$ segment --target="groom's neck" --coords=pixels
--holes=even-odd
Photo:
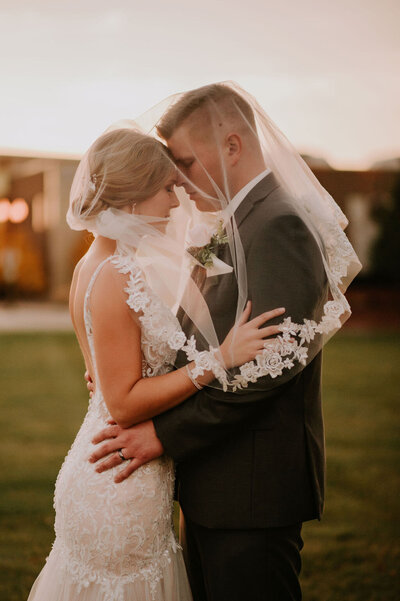
[[[255,178],[267,168],[263,160],[257,160],[253,162],[247,161],[242,165],[238,168],[237,172],[233,174],[231,185],[229,190],[231,199],[243,188],[251,181]]]

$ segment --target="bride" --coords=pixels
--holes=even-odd
[[[177,351],[184,349],[185,337],[173,312],[157,293],[157,278],[150,284],[146,276],[145,262],[140,263],[138,249],[143,241],[154,241],[154,247],[166,257],[175,244],[166,233],[170,211],[180,205],[174,190],[175,168],[167,149],[157,140],[126,127],[107,132],[95,142],[81,161],[73,185],[68,221],[73,229],[87,229],[95,234],[95,241],[75,268],[70,293],[71,316],[87,370],[92,374],[97,385],[82,425],[58,475],[54,497],[56,538],[45,566],[34,584],[28,601],[188,601],[192,599],[179,544],[175,540],[172,524],[174,469],[172,460],[165,455],[143,466],[123,482],[116,484],[119,466],[104,474],[97,473],[87,459],[93,450],[92,438],[111,418],[124,427],[147,420],[179,404],[216,378],[215,367],[194,378],[192,355],[185,349],[189,360],[184,368],[172,370]],[[271,311],[249,321],[250,306],[249,302],[236,330],[231,330],[208,365],[215,365],[215,356],[219,357],[225,369],[241,365],[253,359],[263,346],[265,338],[278,333],[278,326],[259,327],[265,322],[283,313],[283,308]],[[120,448],[118,455],[122,466],[125,458]]]

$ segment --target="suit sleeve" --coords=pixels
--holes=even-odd
[[[326,292],[326,281],[319,248],[314,238],[302,220],[295,215],[284,215],[266,223],[255,237],[247,255],[248,287],[249,297],[252,301],[252,317],[274,308],[282,306],[286,308],[285,316],[291,316],[293,320],[302,322],[303,318],[314,314],[316,308],[322,305]],[[242,395],[206,387],[178,406],[154,418],[155,428],[167,454],[173,457],[175,461],[181,461],[210,447],[231,436],[246,423],[256,422],[259,411],[265,412],[265,404],[273,397],[284,392],[284,387],[290,386],[290,381],[304,368],[300,363],[273,380],[269,375],[250,387]]]

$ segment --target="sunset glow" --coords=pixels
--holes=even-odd
[[[400,5],[396,0],[287,1],[281,5],[263,0],[215,2],[211,0],[192,2],[153,0],[149,2],[90,0],[55,3],[50,0],[20,1],[2,0],[0,4],[0,59],[2,78],[0,101],[0,154],[22,150],[80,154],[111,123],[122,118],[134,118],[170,94],[215,81],[233,79],[253,94],[300,151],[326,158],[333,166],[347,168],[366,168],[375,160],[400,156],[400,39],[398,33]]]

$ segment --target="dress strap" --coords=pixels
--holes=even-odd
[[[96,279],[99,273],[105,264],[113,259],[115,255],[111,255],[99,263],[92,275],[90,280],[85,294],[84,303],[84,321],[86,334],[91,354],[94,371],[95,380],[98,381],[97,366],[95,356],[93,339],[92,322],[92,317],[89,304],[90,296]]]

